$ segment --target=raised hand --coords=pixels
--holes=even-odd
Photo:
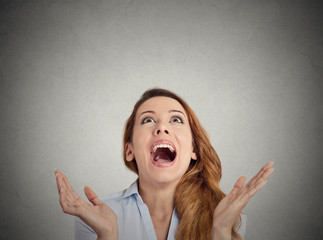
[[[118,240],[118,232],[117,217],[113,210],[101,201],[90,187],[84,187],[84,193],[88,199],[92,204],[89,203],[80,198],[78,194],[74,191],[65,175],[59,171],[55,170],[58,191],[59,193],[59,201],[61,206],[64,213],[80,217],[80,218],[96,232],[98,236],[98,240]]]
[[[216,208],[214,212],[213,223],[212,236],[212,240],[231,240],[231,230],[236,220],[240,214],[242,210],[246,205],[252,196],[264,186],[267,182],[267,178],[271,175],[274,170],[273,166],[274,162],[268,162],[249,182],[245,185],[246,180],[246,176],[240,177],[235,184],[231,192],[224,198],[220,202]]]

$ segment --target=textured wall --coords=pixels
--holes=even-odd
[[[66,173],[76,190],[80,195],[85,184],[93,187],[100,196],[126,188],[137,178],[123,166],[121,155],[122,129],[134,103],[146,88],[158,86],[175,91],[188,101],[207,130],[223,164],[222,188],[228,193],[238,176],[245,174],[250,177],[266,162],[274,159],[276,170],[266,187],[255,196],[244,210],[248,217],[246,240],[293,239],[322,239],[322,152],[322,148],[323,7],[321,1],[242,1],[234,0],[224,1],[199,0],[159,1],[155,0],[87,1],[34,0],[30,1],[1,1],[0,24],[0,105],[1,109],[0,218],[0,239],[73,239],[73,217],[62,214],[59,206],[54,174],[55,167]]]

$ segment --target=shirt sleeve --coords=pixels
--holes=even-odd
[[[75,240],[95,240],[97,239],[97,235],[88,225],[83,222],[80,218],[76,217],[75,220]]]
[[[239,235],[242,237],[243,240],[245,238],[246,226],[247,216],[244,214],[239,215],[241,216],[241,224],[239,229],[238,230]]]

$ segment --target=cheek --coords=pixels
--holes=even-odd
[[[182,144],[182,147],[186,149],[184,150],[188,150],[191,151],[193,148],[193,144],[192,135],[190,130],[185,130],[185,131],[183,130],[179,136],[179,140]]]
[[[138,154],[137,155],[141,153],[141,151],[146,149],[147,146],[148,136],[146,131],[138,130],[133,132],[133,140],[134,152]]]

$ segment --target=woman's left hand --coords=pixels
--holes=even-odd
[[[274,170],[273,166],[274,162],[268,162],[249,182],[245,185],[246,180],[246,176],[240,177],[235,184],[231,192],[222,199],[216,208],[214,212],[212,234],[212,240],[231,240],[231,230],[235,222],[239,216],[242,210],[246,205],[252,196],[264,186],[267,182],[267,178],[271,175]]]

